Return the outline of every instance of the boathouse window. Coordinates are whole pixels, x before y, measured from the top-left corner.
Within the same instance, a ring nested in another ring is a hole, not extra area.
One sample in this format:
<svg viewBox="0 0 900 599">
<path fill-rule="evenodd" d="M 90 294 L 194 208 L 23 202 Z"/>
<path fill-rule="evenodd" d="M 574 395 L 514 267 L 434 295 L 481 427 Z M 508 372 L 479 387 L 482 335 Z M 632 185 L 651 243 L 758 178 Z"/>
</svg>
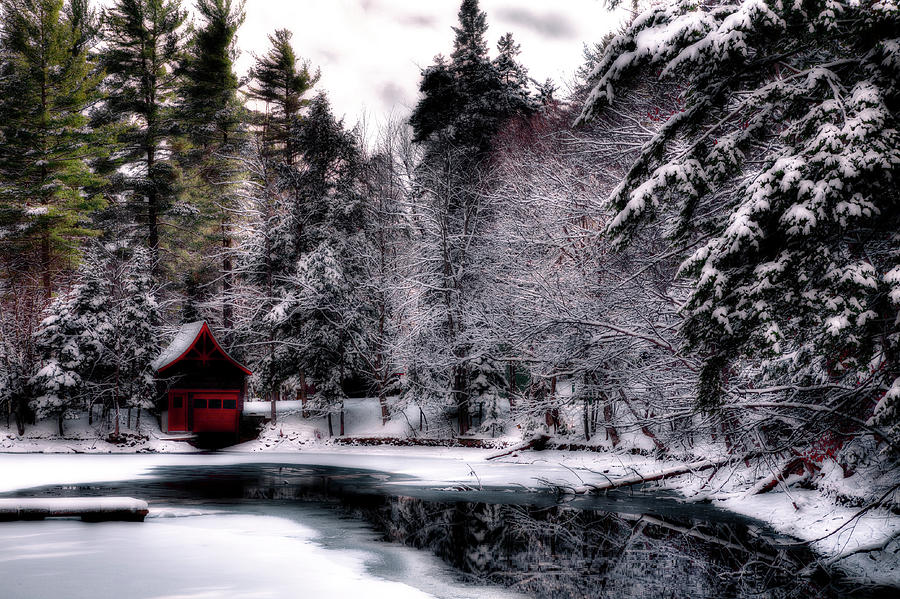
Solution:
<svg viewBox="0 0 900 599">
<path fill-rule="evenodd" d="M 173 408 L 176 409 L 181 409 L 183 406 L 183 399 L 181 396 L 177 396 L 173 398 Z"/>
<path fill-rule="evenodd" d="M 232 399 L 228 400 L 228 399 L 224 400 L 223 401 L 223 408 L 226 409 L 236 409 L 236 400 Z"/>
<path fill-rule="evenodd" d="M 211 409 L 221 409 L 222 405 L 222 400 L 220 399 L 210 399 L 208 403 L 208 408 Z"/>
<path fill-rule="evenodd" d="M 194 401 L 194 408 L 205 408 L 207 407 L 207 403 L 205 398 L 195 398 Z"/>
</svg>

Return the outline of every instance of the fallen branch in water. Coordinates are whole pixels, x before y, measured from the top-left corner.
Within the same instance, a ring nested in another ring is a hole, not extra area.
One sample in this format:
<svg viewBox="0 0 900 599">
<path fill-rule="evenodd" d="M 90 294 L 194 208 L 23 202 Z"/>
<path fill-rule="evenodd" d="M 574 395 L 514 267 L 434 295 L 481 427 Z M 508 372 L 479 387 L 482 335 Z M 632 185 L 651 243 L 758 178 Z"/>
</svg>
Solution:
<svg viewBox="0 0 900 599">
<path fill-rule="evenodd" d="M 762 452 L 756 452 L 740 456 L 727 456 L 723 458 L 714 460 L 701 460 L 675 466 L 665 469 L 647 473 L 637 472 L 633 475 L 616 478 L 607 477 L 607 482 L 596 484 L 587 484 L 576 487 L 566 487 L 572 489 L 575 494 L 598 493 L 629 486 L 662 480 L 678 476 L 720 467 L 729 463 L 752 459 L 759 456 Z"/>
</svg>

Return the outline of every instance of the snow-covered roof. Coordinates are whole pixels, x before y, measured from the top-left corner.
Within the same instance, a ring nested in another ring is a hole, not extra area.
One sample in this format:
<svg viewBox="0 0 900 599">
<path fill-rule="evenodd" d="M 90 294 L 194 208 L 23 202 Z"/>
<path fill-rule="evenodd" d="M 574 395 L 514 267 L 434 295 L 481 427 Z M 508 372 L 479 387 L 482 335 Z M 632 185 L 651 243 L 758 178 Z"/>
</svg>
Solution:
<svg viewBox="0 0 900 599">
<path fill-rule="evenodd" d="M 170 344 L 156 359 L 151 362 L 151 367 L 158 372 L 177 361 L 189 351 L 205 328 L 215 346 L 229 361 L 249 375 L 251 371 L 235 360 L 219 345 L 205 321 L 202 320 L 183 324 Z"/>
<path fill-rule="evenodd" d="M 151 363 L 151 367 L 157 371 L 164 367 L 169 365 L 175 361 L 185 353 L 191 346 L 201 331 L 206 321 L 203 320 L 183 324 L 174 338 L 167 348 Z"/>
</svg>

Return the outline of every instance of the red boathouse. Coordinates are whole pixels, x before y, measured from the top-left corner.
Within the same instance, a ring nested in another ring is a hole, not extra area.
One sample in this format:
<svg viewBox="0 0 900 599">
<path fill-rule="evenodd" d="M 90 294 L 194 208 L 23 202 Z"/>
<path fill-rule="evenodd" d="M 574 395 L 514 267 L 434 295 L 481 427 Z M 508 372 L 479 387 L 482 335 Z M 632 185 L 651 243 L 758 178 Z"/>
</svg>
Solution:
<svg viewBox="0 0 900 599">
<path fill-rule="evenodd" d="M 246 377 L 252 374 L 250 370 L 231 357 L 219 344 L 205 321 L 198 321 L 182 325 L 172 342 L 152 363 L 158 381 L 164 391 L 161 398 L 164 415 L 163 426 L 167 432 L 218 433 L 238 433 L 246 388 Z"/>
</svg>

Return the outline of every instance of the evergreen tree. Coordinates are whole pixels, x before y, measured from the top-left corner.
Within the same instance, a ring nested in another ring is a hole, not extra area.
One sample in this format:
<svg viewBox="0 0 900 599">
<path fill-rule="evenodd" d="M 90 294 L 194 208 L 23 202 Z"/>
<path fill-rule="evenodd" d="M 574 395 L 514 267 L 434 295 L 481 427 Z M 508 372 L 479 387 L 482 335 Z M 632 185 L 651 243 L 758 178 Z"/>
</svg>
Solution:
<svg viewBox="0 0 900 599">
<path fill-rule="evenodd" d="M 407 394 L 438 393 L 450 402 L 457 415 L 461 435 L 468 431 L 470 401 L 474 391 L 470 383 L 477 375 L 470 363 L 474 347 L 466 329 L 470 320 L 466 304 L 472 300 L 476 284 L 475 266 L 470 261 L 470 251 L 491 216 L 491 208 L 481 204 L 487 159 L 497 132 L 511 118 L 531 114 L 535 107 L 527 92 L 525 70 L 515 61 L 519 50 L 510 33 L 504 36 L 499 46 L 500 55 L 495 62 L 489 58 L 486 39 L 487 21 L 476 0 L 463 0 L 459 10 L 453 49 L 449 62 L 438 56 L 434 65 L 424 70 L 420 87 L 420 99 L 410 119 L 415 141 L 424 146 L 424 157 L 417 170 L 416 183 L 422 194 L 421 270 L 417 275 L 422 291 L 415 355 L 410 358 Z"/>
<path fill-rule="evenodd" d="M 705 406 L 722 405 L 729 389 L 728 378 L 737 359 L 752 359 L 768 380 L 762 386 L 784 385 L 795 404 L 804 400 L 837 414 L 872 414 L 875 400 L 882 397 L 874 415 L 900 430 L 891 402 L 897 402 L 898 356 L 897 302 L 900 277 L 897 252 L 898 202 L 900 67 L 900 16 L 893 2 L 812 1 L 797 3 L 735 1 L 710 10 L 689 1 L 651 8 L 611 42 L 591 78 L 596 82 L 581 118 L 600 117 L 639 78 L 657 72 L 684 85 L 684 109 L 664 118 L 658 133 L 647 144 L 609 200 L 616 214 L 607 231 L 625 243 L 647 223 L 660 219 L 672 239 L 701 245 L 682 265 L 682 272 L 694 278 L 692 292 L 685 305 L 685 336 L 704 361 L 700 382 L 700 400 Z"/>
<path fill-rule="evenodd" d="M 236 34 L 244 19 L 243 3 L 236 4 L 229 0 L 199 0 L 196 8 L 202 22 L 191 40 L 183 68 L 184 81 L 179 93 L 179 117 L 192 146 L 184 157 L 197 179 L 192 193 L 212 223 L 208 237 L 221 247 L 212 252 L 221 256 L 222 263 L 217 279 L 221 281 L 222 300 L 222 326 L 226 331 L 232 327 L 233 281 L 232 244 L 237 195 L 234 182 L 238 177 L 239 164 L 235 159 L 243 142 L 245 112 L 237 94 L 239 82 L 232 66 L 237 55 Z"/>
<path fill-rule="evenodd" d="M 281 300 L 268 316 L 276 348 L 268 363 L 269 388 L 275 387 L 300 371 L 314 380 L 323 404 L 343 406 L 342 382 L 360 371 L 365 307 L 366 299 L 360 296 L 365 217 L 362 193 L 362 160 L 355 134 L 344 130 L 342 122 L 334 119 L 327 98 L 320 93 L 311 103 L 309 113 L 297 130 L 296 147 L 302 152 L 296 168 L 288 168 L 283 172 L 281 185 L 290 190 L 291 204 L 282 212 L 275 235 L 275 245 L 287 268 L 275 277 L 275 293 Z"/>
<path fill-rule="evenodd" d="M 293 33 L 286 29 L 280 29 L 268 37 L 272 48 L 264 56 L 255 58 L 255 64 L 250 73 L 252 81 L 248 91 L 248 97 L 264 104 L 264 110 L 256 115 L 257 121 L 263 126 L 263 140 L 272 147 L 272 152 L 280 152 L 283 163 L 293 165 L 298 151 L 292 143 L 300 116 L 300 111 L 310 102 L 303 96 L 313 88 L 320 78 L 319 70 L 311 74 L 308 63 L 300 61 L 295 54 L 290 42 Z"/>
<path fill-rule="evenodd" d="M 489 149 L 494 135 L 507 119 L 532 113 L 536 108 L 527 91 L 527 71 L 515 60 L 520 50 L 509 32 L 498 43 L 499 56 L 493 61 L 489 58 L 485 35 L 487 31 L 486 14 L 480 10 L 477 0 L 463 0 L 458 14 L 459 24 L 453 28 L 455 35 L 454 46 L 449 63 L 441 57 L 437 57 L 434 65 L 424 70 L 420 88 L 421 97 L 409 120 L 414 132 L 414 139 L 419 142 L 445 143 L 473 149 L 479 158 Z"/>
<path fill-rule="evenodd" d="M 188 48 L 183 67 L 184 81 L 179 93 L 181 119 L 184 127 L 201 158 L 206 158 L 215 153 L 228 150 L 238 143 L 236 137 L 243 123 L 243 108 L 237 97 L 239 82 L 232 65 L 237 57 L 236 34 L 244 19 L 243 3 L 234 4 L 231 0 L 199 0 L 196 9 L 201 19 L 201 24 L 194 33 Z"/>
<path fill-rule="evenodd" d="M 493 63 L 499 77 L 501 86 L 499 95 L 500 113 L 506 116 L 519 115 L 526 115 L 532 113 L 536 108 L 533 100 L 528 93 L 529 80 L 526 68 L 517 61 L 517 57 L 521 53 L 520 45 L 516 43 L 510 31 L 500 38 L 497 45 L 498 54 Z M 546 96 L 547 82 L 542 89 L 542 95 Z"/>
<path fill-rule="evenodd" d="M 87 254 L 77 273 L 77 282 L 69 291 L 56 297 L 47 310 L 47 314 L 36 333 L 36 343 L 42 362 L 30 382 L 35 394 L 31 407 L 39 417 L 56 416 L 59 423 L 59 433 L 63 434 L 62 422 L 67 411 L 76 408 L 90 408 L 99 401 L 106 410 L 116 411 L 115 433 L 119 426 L 118 412 L 121 405 L 138 409 L 152 407 L 155 386 L 150 364 L 158 350 L 156 342 L 159 317 L 152 274 L 154 266 L 148 248 L 132 248 L 117 242 L 95 245 Z"/>
<path fill-rule="evenodd" d="M 71 290 L 56 297 L 47 310 L 47 314 L 35 334 L 37 349 L 41 357 L 39 369 L 29 382 L 35 394 L 30 406 L 39 418 L 53 416 L 57 418 L 59 435 L 64 434 L 63 421 L 68 410 L 84 407 L 92 403 L 86 379 L 94 375 L 94 366 L 103 360 L 105 349 L 104 342 L 110 335 L 112 327 L 109 310 L 112 300 L 102 261 L 97 251 L 89 251 L 79 269 L 78 281 Z"/>
<path fill-rule="evenodd" d="M 46 296 L 51 294 L 54 269 L 67 264 L 77 251 L 81 240 L 92 234 L 88 215 L 105 204 L 100 189 L 105 181 L 90 168 L 90 160 L 103 156 L 106 146 L 105 131 L 88 127 L 87 111 L 98 98 L 101 75 L 90 51 L 96 31 L 96 18 L 85 0 L 1 0 L 2 28 L 0 34 L 3 62 L 0 85 L 0 230 L 11 252 L 18 252 L 27 260 L 34 254 Z"/>
<path fill-rule="evenodd" d="M 181 0 L 119 0 L 104 12 L 104 41 L 103 63 L 108 76 L 106 84 L 109 113 L 127 120 L 129 126 L 119 136 L 121 161 L 129 165 L 123 188 L 134 197 L 134 209 L 145 213 L 147 246 L 152 250 L 151 259 L 157 263 L 160 241 L 159 220 L 171 203 L 176 191 L 177 170 L 171 158 L 175 125 L 171 108 L 177 86 L 177 69 L 183 47 L 186 13 L 181 7 Z"/>
<path fill-rule="evenodd" d="M 423 70 L 422 77 L 419 87 L 420 98 L 413 113 L 410 118 L 410 124 L 413 129 L 414 141 L 421 143 L 436 137 L 450 126 L 457 116 L 459 108 L 463 101 L 452 71 L 444 56 L 438 55 L 435 59 L 435 63 Z"/>
<path fill-rule="evenodd" d="M 153 274 L 154 264 L 151 251 L 146 248 L 138 247 L 132 250 L 126 247 L 119 251 L 117 258 L 122 265 L 123 280 L 118 284 L 119 294 L 116 304 L 114 341 L 106 345 L 112 349 L 119 390 L 128 408 L 137 408 L 136 428 L 140 426 L 141 410 L 153 407 L 156 394 L 156 385 L 151 363 L 158 353 L 157 341 L 160 322 L 160 317 Z"/>
</svg>

